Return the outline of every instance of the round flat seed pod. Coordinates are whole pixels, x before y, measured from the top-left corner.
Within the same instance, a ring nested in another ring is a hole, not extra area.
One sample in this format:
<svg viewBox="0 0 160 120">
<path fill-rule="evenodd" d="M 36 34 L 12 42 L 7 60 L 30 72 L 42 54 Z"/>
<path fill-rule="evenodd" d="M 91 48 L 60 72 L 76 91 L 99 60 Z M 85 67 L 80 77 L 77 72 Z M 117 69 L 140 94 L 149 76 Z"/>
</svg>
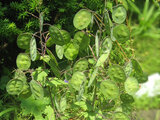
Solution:
<svg viewBox="0 0 160 120">
<path fill-rule="evenodd" d="M 17 39 L 17 46 L 22 49 L 29 49 L 30 43 L 30 41 L 32 37 L 32 33 L 23 33 L 19 35 Z"/>
<path fill-rule="evenodd" d="M 120 5 L 116 7 L 113 9 L 112 15 L 113 21 L 119 24 L 123 23 L 124 22 L 126 18 L 126 13 L 127 15 L 126 10 L 122 5 Z"/>
<path fill-rule="evenodd" d="M 31 64 L 31 60 L 29 56 L 25 53 L 20 53 L 17 57 L 16 61 L 17 67 L 21 70 L 25 70 L 29 69 L 29 68 Z"/>
<path fill-rule="evenodd" d="M 128 40 L 130 39 L 130 34 L 129 30 L 127 26 L 123 24 L 122 24 L 115 26 L 113 29 L 113 35 L 119 43 L 124 43 Z"/>
<path fill-rule="evenodd" d="M 44 91 L 41 85 L 34 80 L 31 80 L 30 85 L 31 91 L 33 95 L 36 99 L 40 99 L 44 97 Z"/>
<path fill-rule="evenodd" d="M 101 82 L 100 86 L 100 90 L 103 95 L 104 95 L 106 99 L 115 99 L 119 97 L 119 89 L 116 84 L 112 81 L 108 80 Z"/>
<path fill-rule="evenodd" d="M 69 60 L 74 60 L 77 56 L 79 52 L 79 46 L 77 44 L 69 43 L 67 44 L 64 46 L 63 45 L 64 49 L 64 56 Z"/>
<path fill-rule="evenodd" d="M 79 61 L 74 64 L 73 71 L 74 73 L 78 71 L 80 72 L 84 72 L 87 68 L 88 70 L 88 63 L 87 59 L 83 59 Z"/>
<path fill-rule="evenodd" d="M 14 75 L 14 79 L 18 79 L 23 81 L 26 82 L 27 80 L 27 78 L 24 72 L 18 69 L 19 70 L 16 70 Z"/>
<path fill-rule="evenodd" d="M 75 16 L 74 15 L 73 23 L 75 27 L 76 28 L 80 30 L 81 30 L 87 27 L 90 23 L 92 18 L 92 14 L 87 10 L 85 9 L 81 9 L 81 10 L 77 12 Z"/>
<path fill-rule="evenodd" d="M 46 44 L 47 47 L 51 47 L 55 42 L 53 41 L 55 40 L 50 37 L 47 41 Z"/>
<path fill-rule="evenodd" d="M 122 102 L 125 103 L 133 103 L 134 102 L 134 98 L 130 95 L 126 93 L 125 94 L 121 94 L 120 97 Z"/>
<path fill-rule="evenodd" d="M 30 56 L 32 61 L 35 61 L 37 57 L 37 49 L 36 40 L 33 36 L 30 41 Z"/>
<path fill-rule="evenodd" d="M 124 72 L 123 68 L 118 65 L 113 65 L 109 67 L 108 72 L 110 79 L 115 81 L 118 82 L 125 82 L 126 78 L 125 72 Z"/>
<path fill-rule="evenodd" d="M 22 80 L 16 79 L 12 79 L 14 80 L 11 80 L 7 83 L 6 88 L 7 92 L 12 95 L 19 95 L 21 92 L 22 91 L 24 82 Z"/>
<path fill-rule="evenodd" d="M 130 95 L 134 95 L 139 89 L 139 85 L 137 79 L 133 77 L 128 77 L 124 84 L 125 88 L 125 91 Z"/>
<path fill-rule="evenodd" d="M 55 44 L 60 45 L 61 45 L 61 46 L 65 44 L 65 40 L 64 40 L 62 35 L 60 31 L 57 27 L 53 26 L 50 26 L 49 28 L 49 32 L 51 37 L 54 41 Z"/>
<path fill-rule="evenodd" d="M 72 76 L 71 81 L 70 79 L 69 83 L 75 90 L 79 91 L 82 83 L 84 83 L 82 82 L 86 80 L 86 77 L 83 72 L 75 72 Z"/>
<path fill-rule="evenodd" d="M 132 66 L 133 68 L 131 61 L 130 61 L 126 63 L 125 66 L 124 70 L 127 77 L 129 77 L 132 71 Z"/>
<path fill-rule="evenodd" d="M 128 116 L 121 112 L 117 112 L 113 114 L 112 120 L 130 120 Z"/>
<path fill-rule="evenodd" d="M 79 31 L 74 35 L 74 39 L 73 42 L 79 45 L 80 50 L 83 50 L 87 48 L 90 42 L 90 39 L 88 35 L 81 31 Z"/>
<path fill-rule="evenodd" d="M 60 30 L 60 32 L 64 40 L 65 44 L 69 43 L 71 39 L 71 37 L 69 33 L 70 32 L 68 32 L 65 30 Z"/>
</svg>

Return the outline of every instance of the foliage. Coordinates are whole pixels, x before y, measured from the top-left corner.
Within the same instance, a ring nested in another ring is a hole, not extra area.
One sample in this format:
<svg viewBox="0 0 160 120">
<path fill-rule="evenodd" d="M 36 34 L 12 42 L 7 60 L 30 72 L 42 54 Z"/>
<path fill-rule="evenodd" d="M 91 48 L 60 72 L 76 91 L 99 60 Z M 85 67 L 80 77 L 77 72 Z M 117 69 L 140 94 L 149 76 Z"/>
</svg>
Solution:
<svg viewBox="0 0 160 120">
<path fill-rule="evenodd" d="M 134 102 L 133 96 L 139 88 L 139 84 L 145 81 L 145 75 L 142 70 L 140 65 L 134 57 L 134 52 L 132 44 L 133 37 L 138 36 L 150 27 L 153 21 L 147 20 L 143 23 L 141 21 L 140 25 L 143 29 L 137 34 L 133 31 L 131 32 L 127 14 L 130 5 L 141 16 L 146 17 L 144 13 L 148 11 L 152 13 L 157 8 L 151 7 L 152 9 L 148 10 L 148 0 L 146 0 L 145 7 L 142 15 L 134 3 L 128 0 L 122 0 L 114 1 L 110 0 L 106 2 L 94 0 L 89 1 L 83 0 L 81 2 L 77 0 L 59 1 L 28 0 L 24 0 L 21 2 L 11 2 L 10 7 L 18 12 L 16 16 L 19 21 L 25 21 L 19 26 L 21 30 L 17 29 L 16 25 L 11 25 L 16 31 L 14 32 L 20 36 L 17 39 L 17 45 L 20 49 L 17 55 L 16 61 L 17 69 L 13 71 L 14 75 L 5 76 L 1 77 L 2 85 L 0 89 L 5 90 L 5 85 L 8 94 L 2 96 L 4 101 L 0 101 L 1 110 L 0 115 L 4 119 L 9 119 L 46 120 L 54 120 L 75 119 L 79 120 L 110 119 L 132 119 L 132 113 Z M 160 12 L 156 12 L 156 15 L 150 16 L 149 17 L 155 17 L 155 21 Z M 8 101 L 9 101 L 7 106 L 1 104 Z M 3 17 L 4 8 L 0 12 Z M 148 23 L 147 27 L 144 26 L 144 23 Z M 47 22 L 52 24 L 45 23 Z"/>
</svg>

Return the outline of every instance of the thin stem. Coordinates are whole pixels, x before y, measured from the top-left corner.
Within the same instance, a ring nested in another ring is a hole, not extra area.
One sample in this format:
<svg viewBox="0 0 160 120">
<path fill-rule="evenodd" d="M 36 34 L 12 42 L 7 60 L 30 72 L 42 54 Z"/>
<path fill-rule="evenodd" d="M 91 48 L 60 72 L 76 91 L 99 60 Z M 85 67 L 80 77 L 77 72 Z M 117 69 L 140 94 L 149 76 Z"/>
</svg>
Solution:
<svg viewBox="0 0 160 120">
<path fill-rule="evenodd" d="M 95 55 L 91 46 L 89 44 L 89 47 L 95 60 L 96 62 L 97 60 L 97 59 Z"/>
<path fill-rule="evenodd" d="M 35 15 L 27 11 L 26 10 L 27 13 L 38 19 L 40 18 Z"/>
<path fill-rule="evenodd" d="M 120 45 L 116 39 L 116 42 L 119 47 L 123 53 L 127 61 L 129 61 L 129 60 L 126 54 L 123 49 Z"/>
<path fill-rule="evenodd" d="M 95 79 L 94 91 L 93 102 L 93 109 L 95 109 L 95 106 L 96 96 L 97 86 L 96 88 L 97 80 Z"/>
</svg>

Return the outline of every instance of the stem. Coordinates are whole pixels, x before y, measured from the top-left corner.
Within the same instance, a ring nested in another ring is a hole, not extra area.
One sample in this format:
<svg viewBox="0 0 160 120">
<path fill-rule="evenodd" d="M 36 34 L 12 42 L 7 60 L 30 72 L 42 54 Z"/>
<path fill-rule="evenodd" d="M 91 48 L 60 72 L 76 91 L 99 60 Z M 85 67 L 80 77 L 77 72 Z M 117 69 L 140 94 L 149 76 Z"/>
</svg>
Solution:
<svg viewBox="0 0 160 120">
<path fill-rule="evenodd" d="M 89 47 L 95 60 L 96 62 L 97 60 L 97 58 L 96 58 L 92 48 L 89 44 Z"/>
<path fill-rule="evenodd" d="M 94 92 L 93 101 L 93 108 L 95 111 L 95 106 L 96 96 L 97 86 L 96 88 L 97 80 L 95 80 Z"/>
<path fill-rule="evenodd" d="M 123 49 L 120 45 L 116 39 L 116 42 L 119 47 L 125 56 L 126 60 L 129 61 L 129 60 L 126 54 Z"/>
</svg>

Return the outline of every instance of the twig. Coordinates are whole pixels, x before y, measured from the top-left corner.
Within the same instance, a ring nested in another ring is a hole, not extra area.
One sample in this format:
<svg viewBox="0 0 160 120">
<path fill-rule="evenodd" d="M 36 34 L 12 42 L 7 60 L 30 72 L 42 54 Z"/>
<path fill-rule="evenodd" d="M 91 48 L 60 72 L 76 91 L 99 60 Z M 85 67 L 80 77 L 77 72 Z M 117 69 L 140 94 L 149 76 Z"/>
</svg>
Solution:
<svg viewBox="0 0 160 120">
<path fill-rule="evenodd" d="M 92 48 L 89 44 L 89 47 L 95 60 L 96 62 L 97 60 L 97 58 L 96 58 Z"/>
</svg>

